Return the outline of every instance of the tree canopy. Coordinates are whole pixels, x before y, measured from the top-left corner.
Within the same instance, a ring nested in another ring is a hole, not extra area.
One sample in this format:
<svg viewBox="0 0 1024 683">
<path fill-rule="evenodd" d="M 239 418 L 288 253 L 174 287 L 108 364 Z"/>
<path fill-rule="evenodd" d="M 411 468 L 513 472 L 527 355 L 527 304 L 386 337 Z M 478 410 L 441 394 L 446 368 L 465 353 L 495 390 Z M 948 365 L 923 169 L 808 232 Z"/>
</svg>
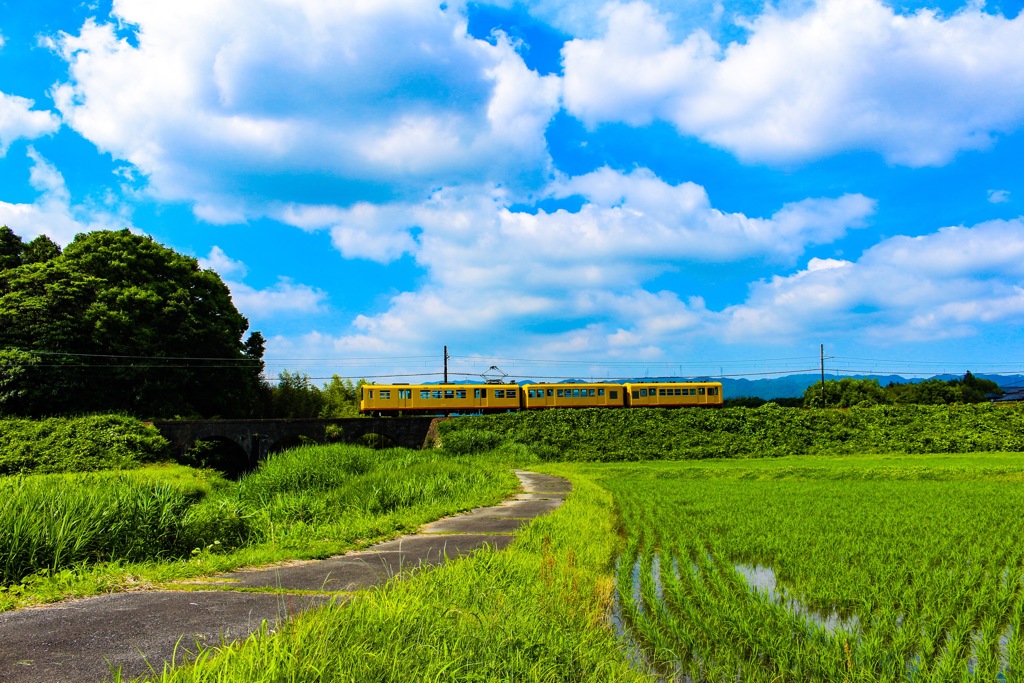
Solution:
<svg viewBox="0 0 1024 683">
<path fill-rule="evenodd" d="M 197 259 L 179 254 L 148 237 L 122 231 L 99 231 L 79 235 L 64 250 L 43 236 L 26 244 L 7 227 L 0 229 L 0 412 L 33 416 L 104 411 L 125 411 L 144 417 L 203 416 L 247 416 L 257 409 L 261 388 L 263 338 L 257 331 L 242 341 L 249 322 L 234 308 L 228 288 L 214 271 L 200 269 Z"/>
<path fill-rule="evenodd" d="M 841 408 L 876 405 L 899 404 L 937 405 L 959 403 L 980 403 L 990 395 L 998 395 L 1002 393 L 995 381 L 976 378 L 969 370 L 962 378 L 946 380 L 935 378 L 909 383 L 891 383 L 883 388 L 876 379 L 864 379 L 844 378 L 840 380 L 827 380 L 824 384 L 824 405 L 828 407 Z M 804 407 L 820 407 L 822 402 L 822 384 L 814 384 L 805 389 Z"/>
</svg>

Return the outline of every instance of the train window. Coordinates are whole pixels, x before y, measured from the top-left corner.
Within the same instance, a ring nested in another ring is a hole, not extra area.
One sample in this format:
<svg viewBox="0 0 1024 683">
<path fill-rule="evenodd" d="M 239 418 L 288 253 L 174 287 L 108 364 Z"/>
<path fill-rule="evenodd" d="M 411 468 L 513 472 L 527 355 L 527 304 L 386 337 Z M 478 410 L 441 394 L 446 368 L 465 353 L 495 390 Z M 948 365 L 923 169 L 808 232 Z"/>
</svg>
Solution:
<svg viewBox="0 0 1024 683">
<path fill-rule="evenodd" d="M 563 397 L 564 393 L 562 389 L 558 389 L 557 392 L 557 397 Z"/>
<path fill-rule="evenodd" d="M 617 399 L 617 394 L 619 393 L 615 390 L 611 390 L 609 393 L 611 399 Z"/>
<path fill-rule="evenodd" d="M 694 396 L 696 395 L 696 389 L 694 388 L 690 388 L 689 391 L 689 395 Z"/>
<path fill-rule="evenodd" d="M 634 390 L 633 392 L 632 390 L 632 398 L 634 399 L 638 399 L 640 395 L 640 393 L 638 390 Z"/>
<path fill-rule="evenodd" d="M 412 399 L 412 390 L 398 390 L 398 397 L 401 399 Z"/>
<path fill-rule="evenodd" d="M 435 390 L 431 392 L 431 397 L 434 399 L 441 399 L 442 397 L 442 392 L 439 390 Z"/>
<path fill-rule="evenodd" d="M 444 398 L 446 399 L 450 399 L 454 398 L 454 390 L 444 390 Z"/>
<path fill-rule="evenodd" d="M 708 394 L 711 395 L 718 395 L 718 388 L 716 387 L 712 387 L 708 389 Z"/>
<path fill-rule="evenodd" d="M 705 395 L 705 388 L 703 387 L 699 387 L 698 390 L 698 395 Z"/>
<path fill-rule="evenodd" d="M 374 392 L 373 390 L 369 390 L 369 399 L 373 399 L 374 397 Z"/>
<path fill-rule="evenodd" d="M 645 388 L 641 389 L 640 390 L 640 396 L 642 397 L 646 397 L 647 395 L 647 389 Z"/>
<path fill-rule="evenodd" d="M 511 390 L 506 390 L 506 397 L 509 398 L 516 398 L 517 396 L 517 390 L 513 390 L 509 389 Z"/>
<path fill-rule="evenodd" d="M 598 389 L 597 391 L 597 395 L 602 397 L 605 396 L 605 390 L 603 389 Z"/>
<path fill-rule="evenodd" d="M 456 390 L 456 398 L 463 399 L 467 398 L 467 394 L 466 390 Z"/>
<path fill-rule="evenodd" d="M 674 395 L 681 395 L 681 389 L 679 388 L 675 388 L 674 393 Z"/>
<path fill-rule="evenodd" d="M 666 391 L 664 388 L 660 388 L 658 391 L 658 395 L 660 396 L 664 396 L 666 395 Z"/>
<path fill-rule="evenodd" d="M 418 396 L 422 399 L 429 399 L 430 397 L 430 391 L 428 390 L 420 390 L 420 396 Z"/>
<path fill-rule="evenodd" d="M 547 391 L 547 395 L 548 397 L 552 397 L 553 395 L 553 390 L 549 389 Z"/>
<path fill-rule="evenodd" d="M 381 390 L 380 393 L 380 397 L 382 400 L 385 399 L 390 399 L 391 394 L 390 390 Z"/>
<path fill-rule="evenodd" d="M 504 398 L 504 390 L 495 390 L 494 393 L 494 397 L 497 398 Z"/>
</svg>

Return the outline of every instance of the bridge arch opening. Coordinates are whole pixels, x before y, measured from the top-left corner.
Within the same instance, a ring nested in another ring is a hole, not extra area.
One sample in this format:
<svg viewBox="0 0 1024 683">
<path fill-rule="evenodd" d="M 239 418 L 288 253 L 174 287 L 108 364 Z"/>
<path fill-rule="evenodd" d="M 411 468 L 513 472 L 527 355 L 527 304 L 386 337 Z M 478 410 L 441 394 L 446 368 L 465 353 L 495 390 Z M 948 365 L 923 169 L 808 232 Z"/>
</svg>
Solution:
<svg viewBox="0 0 1024 683">
<path fill-rule="evenodd" d="M 215 469 L 225 474 L 228 478 L 237 479 L 255 468 L 255 463 L 243 446 L 231 438 L 219 436 L 211 436 L 195 440 L 187 450 L 184 457 L 185 463 L 191 466 Z"/>
<path fill-rule="evenodd" d="M 354 439 L 352 443 L 364 446 L 378 450 L 388 449 L 397 447 L 397 443 L 388 436 L 374 432 L 368 432 Z"/>
<path fill-rule="evenodd" d="M 314 445 L 318 443 L 311 438 L 296 434 L 292 434 L 280 438 L 273 442 L 267 451 L 268 456 L 301 446 L 306 445 Z"/>
</svg>

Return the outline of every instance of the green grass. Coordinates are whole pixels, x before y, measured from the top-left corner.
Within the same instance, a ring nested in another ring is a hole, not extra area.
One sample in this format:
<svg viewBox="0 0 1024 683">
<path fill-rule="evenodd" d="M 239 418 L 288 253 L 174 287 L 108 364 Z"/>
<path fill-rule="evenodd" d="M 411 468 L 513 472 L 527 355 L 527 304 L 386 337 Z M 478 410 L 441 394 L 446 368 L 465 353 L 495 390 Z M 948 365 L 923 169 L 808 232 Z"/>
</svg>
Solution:
<svg viewBox="0 0 1024 683">
<path fill-rule="evenodd" d="M 351 445 L 305 446 L 273 456 L 239 482 L 229 482 L 212 471 L 170 466 L 86 474 L 36 475 L 0 478 L 0 609 L 179 579 L 289 559 L 322 558 L 416 529 L 428 521 L 503 499 L 518 483 L 501 457 L 460 458 L 433 451 L 372 450 Z"/>
<path fill-rule="evenodd" d="M 579 475 L 572 496 L 560 509 L 531 523 L 504 552 L 488 551 L 357 594 L 348 604 L 315 610 L 301 615 L 274 633 L 260 633 L 245 642 L 204 651 L 196 664 L 165 671 L 157 681 L 498 681 L 593 682 L 649 680 L 631 668 L 607 620 L 613 597 L 612 567 L 622 546 L 611 495 Z"/>
<path fill-rule="evenodd" d="M 1024 452 L 1024 406 L 974 405 L 932 406 L 893 405 L 841 410 L 782 408 L 770 403 L 760 408 L 686 409 L 561 409 L 444 420 L 438 427 L 442 443 L 452 438 L 460 442 L 460 432 L 473 432 L 478 442 L 489 432 L 506 441 L 526 445 L 546 459 L 574 461 L 624 461 L 780 457 L 790 455 L 847 455 L 871 453 L 960 453 L 993 451 Z"/>
</svg>

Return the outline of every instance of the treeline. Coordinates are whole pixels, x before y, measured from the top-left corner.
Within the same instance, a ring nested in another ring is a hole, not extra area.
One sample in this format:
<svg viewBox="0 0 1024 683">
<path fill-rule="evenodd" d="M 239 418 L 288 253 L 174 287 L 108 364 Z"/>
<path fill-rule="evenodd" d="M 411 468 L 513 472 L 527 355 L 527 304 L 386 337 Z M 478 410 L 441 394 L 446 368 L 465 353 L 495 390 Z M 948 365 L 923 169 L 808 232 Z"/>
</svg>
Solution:
<svg viewBox="0 0 1024 683">
<path fill-rule="evenodd" d="M 809 408 L 826 407 L 836 408 L 863 407 L 879 405 L 932 405 L 975 404 L 985 402 L 990 398 L 1002 395 L 1002 391 L 994 381 L 976 378 L 969 370 L 963 377 L 949 380 L 934 378 L 912 383 L 891 383 L 883 388 L 876 379 L 862 379 L 846 378 L 839 380 L 825 380 L 824 385 L 816 384 L 807 388 L 803 397 L 803 407 Z"/>
<path fill-rule="evenodd" d="M 779 407 L 770 403 L 760 408 L 606 410 L 602 409 L 536 411 L 448 420 L 438 424 L 443 448 L 465 453 L 494 447 L 504 442 L 524 444 L 544 459 L 619 461 L 674 459 L 773 457 L 788 455 L 816 455 L 886 453 L 961 453 L 991 451 L 1024 452 L 1024 406 L 987 404 L 941 406 L 885 405 L 838 410 L 809 410 Z"/>
<path fill-rule="evenodd" d="M 268 403 L 266 413 L 275 418 L 336 418 L 359 417 L 359 403 L 361 396 L 361 387 L 366 383 L 364 379 L 354 382 L 350 379 L 334 375 L 329 382 L 320 387 L 312 383 L 305 373 L 292 373 L 286 370 L 279 375 L 276 385 L 267 389 Z"/>
</svg>

